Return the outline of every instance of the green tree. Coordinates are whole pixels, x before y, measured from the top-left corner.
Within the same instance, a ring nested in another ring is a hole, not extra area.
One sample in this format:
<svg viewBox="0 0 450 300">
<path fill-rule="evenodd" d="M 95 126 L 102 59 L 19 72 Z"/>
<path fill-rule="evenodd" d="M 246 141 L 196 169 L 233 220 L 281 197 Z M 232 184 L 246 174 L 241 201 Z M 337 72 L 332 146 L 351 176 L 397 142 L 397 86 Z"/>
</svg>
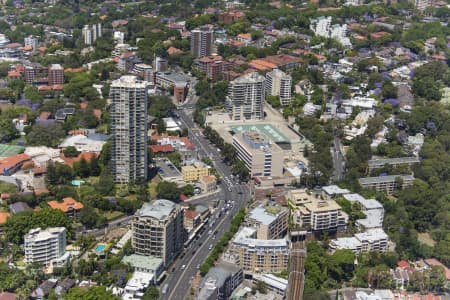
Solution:
<svg viewBox="0 0 450 300">
<path fill-rule="evenodd" d="M 4 117 L 0 117 L 0 139 L 1 141 L 5 141 L 7 142 L 18 137 L 19 136 L 19 132 L 18 131 L 15 127 L 11 119 L 8 119 Z"/>
<path fill-rule="evenodd" d="M 47 124 L 49 125 L 37 124 L 33 125 L 31 131 L 26 138 L 29 145 L 41 145 L 51 147 L 56 147 L 65 135 L 65 133 L 60 123 Z"/>
<path fill-rule="evenodd" d="M 177 183 L 171 182 L 163 181 L 158 184 L 156 189 L 158 197 L 161 198 L 176 201 L 178 201 L 181 193 L 176 184 Z"/>
<path fill-rule="evenodd" d="M 391 81 L 384 81 L 382 85 L 382 92 L 383 98 L 387 99 L 388 98 L 397 98 L 397 87 L 394 86 Z"/>
<path fill-rule="evenodd" d="M 71 228 L 72 220 L 66 216 L 64 212 L 48 208 L 37 211 L 29 211 L 11 215 L 7 220 L 4 226 L 4 231 L 7 242 L 8 241 L 19 244 L 23 242 L 24 235 L 27 234 L 30 229 L 39 227 L 43 229 L 50 227 L 67 227 L 70 239 L 71 233 Z"/>
<path fill-rule="evenodd" d="M 67 157 L 77 157 L 79 154 L 78 150 L 74 147 L 72 146 L 68 146 L 70 147 L 65 148 L 63 152 L 64 152 L 64 156 Z"/>
<path fill-rule="evenodd" d="M 98 184 L 95 187 L 98 192 L 103 195 L 109 195 L 112 191 L 114 187 L 113 177 L 111 171 L 108 167 L 104 167 L 101 172 L 100 175 Z"/>
<path fill-rule="evenodd" d="M 150 287 L 146 290 L 142 299 L 145 300 L 158 300 L 159 298 L 159 292 L 157 288 L 153 286 L 151 287 Z"/>
<path fill-rule="evenodd" d="M 111 291 L 107 291 L 105 286 L 98 286 L 96 287 L 92 287 L 86 290 L 81 288 L 77 287 L 70 289 L 68 293 L 63 296 L 65 300 L 77 300 L 81 299 L 86 300 L 119 300 L 120 298 L 116 296 L 113 295 Z"/>
</svg>

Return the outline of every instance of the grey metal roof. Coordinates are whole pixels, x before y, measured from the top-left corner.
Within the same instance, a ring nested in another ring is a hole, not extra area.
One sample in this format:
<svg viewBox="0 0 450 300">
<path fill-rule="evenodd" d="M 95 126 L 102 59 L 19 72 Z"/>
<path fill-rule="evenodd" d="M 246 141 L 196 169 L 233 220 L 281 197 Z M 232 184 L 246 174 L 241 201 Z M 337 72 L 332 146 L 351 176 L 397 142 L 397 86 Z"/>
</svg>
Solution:
<svg viewBox="0 0 450 300">
<path fill-rule="evenodd" d="M 410 181 L 414 180 L 414 176 L 412 175 L 388 175 L 390 176 L 386 176 L 370 177 L 362 178 L 358 179 L 358 181 L 361 185 L 368 184 L 382 183 L 395 181 L 396 178 L 399 177 L 403 180 Z"/>
<path fill-rule="evenodd" d="M 386 164 L 390 165 L 397 164 L 407 164 L 418 163 L 421 161 L 416 157 L 400 157 L 398 158 L 378 159 L 373 159 L 368 161 L 368 163 L 369 167 L 376 166 L 383 166 Z"/>
<path fill-rule="evenodd" d="M 153 201 L 149 203 L 144 203 L 140 210 L 136 211 L 136 215 L 142 217 L 149 217 L 154 218 L 160 220 L 164 220 L 168 218 L 168 217 L 176 207 L 176 205 L 174 202 L 164 199 L 159 199 Z"/>
</svg>

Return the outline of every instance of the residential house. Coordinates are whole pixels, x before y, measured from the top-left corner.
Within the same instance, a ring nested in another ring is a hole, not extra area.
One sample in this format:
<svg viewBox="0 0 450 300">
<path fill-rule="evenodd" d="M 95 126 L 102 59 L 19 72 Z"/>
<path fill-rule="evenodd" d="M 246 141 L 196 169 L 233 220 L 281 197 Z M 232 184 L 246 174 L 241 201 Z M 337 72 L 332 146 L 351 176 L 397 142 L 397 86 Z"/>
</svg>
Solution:
<svg viewBox="0 0 450 300">
<path fill-rule="evenodd" d="M 78 202 L 74 199 L 71 197 L 65 197 L 62 202 L 57 201 L 55 200 L 47 202 L 48 205 L 53 209 L 57 209 L 63 211 L 68 217 L 75 218 L 75 219 L 79 217 L 79 213 L 82 208 L 84 207 L 82 203 Z"/>
</svg>

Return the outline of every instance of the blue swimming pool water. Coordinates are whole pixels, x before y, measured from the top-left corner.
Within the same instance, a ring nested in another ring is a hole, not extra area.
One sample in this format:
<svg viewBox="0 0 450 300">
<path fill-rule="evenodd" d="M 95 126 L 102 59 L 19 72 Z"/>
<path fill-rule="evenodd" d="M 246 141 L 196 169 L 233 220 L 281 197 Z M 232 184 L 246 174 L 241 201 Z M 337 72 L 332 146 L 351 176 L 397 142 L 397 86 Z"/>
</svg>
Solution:
<svg viewBox="0 0 450 300">
<path fill-rule="evenodd" d="M 77 187 L 82 186 L 80 185 L 86 182 L 82 180 L 72 180 L 71 183 L 73 186 L 79 186 Z"/>
<path fill-rule="evenodd" d="M 95 251 L 97 253 L 98 253 L 102 252 L 105 248 L 106 246 L 104 244 L 100 244 L 96 246 Z"/>
</svg>

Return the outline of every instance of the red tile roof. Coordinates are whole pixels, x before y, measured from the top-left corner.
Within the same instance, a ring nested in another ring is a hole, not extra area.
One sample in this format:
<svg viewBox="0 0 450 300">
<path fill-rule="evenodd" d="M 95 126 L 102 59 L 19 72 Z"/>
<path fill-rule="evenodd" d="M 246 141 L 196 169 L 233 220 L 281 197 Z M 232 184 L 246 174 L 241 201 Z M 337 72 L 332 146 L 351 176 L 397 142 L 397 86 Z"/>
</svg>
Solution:
<svg viewBox="0 0 450 300">
<path fill-rule="evenodd" d="M 150 145 L 149 147 L 152 151 L 154 153 L 169 153 L 174 151 L 173 146 L 169 144 L 170 145 Z"/>
<path fill-rule="evenodd" d="M 178 54 L 183 53 L 183 51 L 175 47 L 171 46 L 167 49 L 167 53 L 170 55 L 174 54 Z"/>
<path fill-rule="evenodd" d="M 185 201 L 189 199 L 189 197 L 185 196 L 187 195 L 181 194 L 179 198 L 180 198 L 180 201 Z"/>
<path fill-rule="evenodd" d="M 432 259 L 424 259 L 425 263 L 431 266 L 440 266 L 444 268 L 446 278 L 448 279 L 446 280 L 450 280 L 450 269 L 449 269 L 443 264 L 441 262 L 434 258 L 430 258 Z"/>
<path fill-rule="evenodd" d="M 93 114 L 96 118 L 96 119 L 100 121 L 102 117 L 102 111 L 99 109 L 93 109 Z"/>
<path fill-rule="evenodd" d="M 19 154 L 8 157 L 2 160 L 0 160 L 0 175 L 2 175 L 5 169 L 10 169 L 22 164 L 27 161 L 31 160 L 31 157 L 26 154 L 22 153 L 23 154 Z"/>
<path fill-rule="evenodd" d="M 80 108 L 83 109 L 87 108 L 88 107 L 88 103 L 84 102 L 80 103 Z"/>
<path fill-rule="evenodd" d="M 92 152 L 82 152 L 77 156 L 79 157 L 69 158 L 65 157 L 63 153 L 61 154 L 61 158 L 63 159 L 66 164 L 72 167 L 74 163 L 79 161 L 83 158 L 88 162 L 92 160 L 92 158 L 97 157 L 97 154 Z"/>
<path fill-rule="evenodd" d="M 21 75 L 21 73 L 17 71 L 8 71 L 8 77 L 12 78 L 13 77 L 20 77 Z"/>
<path fill-rule="evenodd" d="M 247 33 L 240 33 L 242 34 L 238 34 L 237 37 L 241 39 L 247 40 L 251 40 L 251 34 Z"/>
<path fill-rule="evenodd" d="M 390 33 L 381 31 L 382 32 L 375 32 L 370 34 L 371 37 L 377 39 L 387 35 L 390 35 Z"/>
<path fill-rule="evenodd" d="M 10 215 L 10 213 L 6 212 L 0 212 L 0 224 L 5 224 L 7 219 Z"/>
<path fill-rule="evenodd" d="M 22 44 L 18 43 L 11 43 L 6 45 L 5 44 L 4 48 L 17 48 L 22 47 Z"/>
<path fill-rule="evenodd" d="M 16 300 L 17 298 L 17 294 L 8 292 L 3 292 L 1 293 L 0 294 L 0 300 Z"/>
<path fill-rule="evenodd" d="M 83 208 L 84 207 L 82 203 L 78 202 L 74 199 L 71 197 L 65 197 L 62 202 L 59 202 L 55 200 L 47 202 L 47 203 L 52 209 L 56 209 L 60 210 L 64 212 L 68 212 L 71 208 L 75 210 L 79 210 Z"/>
<path fill-rule="evenodd" d="M 200 213 L 196 211 L 190 210 L 185 210 L 184 213 L 184 217 L 188 219 L 194 219 L 200 215 Z"/>
<path fill-rule="evenodd" d="M 397 266 L 401 268 L 406 268 L 410 267 L 410 265 L 407 261 L 401 260 L 402 261 L 398 261 Z"/>
</svg>

